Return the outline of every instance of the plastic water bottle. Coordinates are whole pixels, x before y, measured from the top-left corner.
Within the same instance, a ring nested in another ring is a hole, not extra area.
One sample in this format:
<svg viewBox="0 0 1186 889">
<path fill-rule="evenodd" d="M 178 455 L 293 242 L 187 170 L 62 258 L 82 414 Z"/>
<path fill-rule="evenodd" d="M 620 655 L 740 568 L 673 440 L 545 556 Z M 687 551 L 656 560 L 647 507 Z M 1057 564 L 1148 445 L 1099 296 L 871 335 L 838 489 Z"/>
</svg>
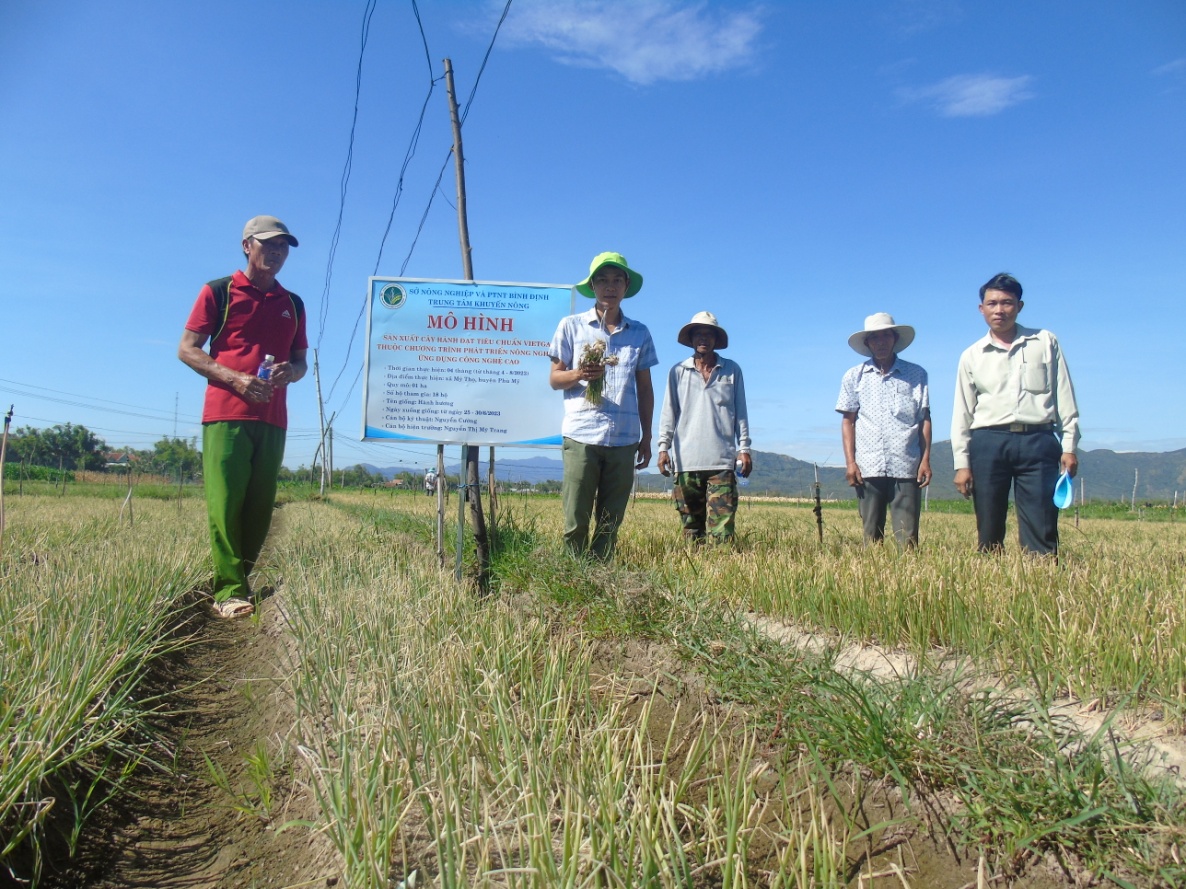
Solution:
<svg viewBox="0 0 1186 889">
<path fill-rule="evenodd" d="M 265 380 L 271 379 L 270 378 L 275 360 L 273 355 L 266 354 L 264 360 L 259 366 L 257 373 L 258 378 Z"/>
<path fill-rule="evenodd" d="M 743 464 L 741 460 L 737 458 L 735 465 L 735 472 L 737 484 L 741 487 L 749 486 L 749 479 L 740 475 Z"/>
</svg>

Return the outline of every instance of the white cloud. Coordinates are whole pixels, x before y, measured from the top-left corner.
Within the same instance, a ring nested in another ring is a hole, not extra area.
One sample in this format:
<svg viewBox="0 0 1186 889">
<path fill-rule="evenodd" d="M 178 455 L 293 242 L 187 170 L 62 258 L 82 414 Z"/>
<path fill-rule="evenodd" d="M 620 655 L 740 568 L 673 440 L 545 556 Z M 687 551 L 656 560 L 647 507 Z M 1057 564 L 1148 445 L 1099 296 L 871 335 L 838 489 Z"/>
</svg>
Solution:
<svg viewBox="0 0 1186 889">
<path fill-rule="evenodd" d="M 970 117 L 995 115 L 1018 103 L 1032 98 L 1034 94 L 1029 88 L 1034 78 L 1028 75 L 1010 78 L 981 74 L 977 75 L 957 75 L 926 87 L 899 90 L 899 94 L 905 101 L 929 104 L 945 117 Z"/>
<path fill-rule="evenodd" d="M 962 19 L 964 15 L 961 3 L 957 0 L 898 0 L 886 7 L 886 14 L 891 24 L 903 34 L 909 36 L 935 30 Z"/>
<path fill-rule="evenodd" d="M 761 27 L 760 7 L 712 9 L 707 2 L 681 2 L 677 0 L 517 0 L 512 6 L 500 38 L 510 44 L 543 46 L 562 64 L 613 70 L 634 84 L 645 85 L 660 81 L 687 81 L 746 65 Z"/>
<path fill-rule="evenodd" d="M 1159 76 L 1174 76 L 1186 73 L 1186 57 L 1180 58 L 1154 69 L 1152 73 Z"/>
<path fill-rule="evenodd" d="M 1165 94 L 1173 94 L 1186 87 L 1186 57 L 1181 57 L 1154 69 L 1151 73 L 1156 77 L 1161 78 L 1166 85 Z"/>
</svg>

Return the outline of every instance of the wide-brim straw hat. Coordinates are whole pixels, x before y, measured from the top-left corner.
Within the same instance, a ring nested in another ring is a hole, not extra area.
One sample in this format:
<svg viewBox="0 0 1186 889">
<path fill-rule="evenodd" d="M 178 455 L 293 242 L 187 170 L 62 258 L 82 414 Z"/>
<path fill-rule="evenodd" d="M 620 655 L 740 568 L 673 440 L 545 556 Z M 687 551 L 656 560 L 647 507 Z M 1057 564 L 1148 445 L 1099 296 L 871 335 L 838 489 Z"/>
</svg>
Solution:
<svg viewBox="0 0 1186 889">
<path fill-rule="evenodd" d="M 899 334 L 893 350 L 895 354 L 900 352 L 907 348 L 913 341 L 915 334 L 914 328 L 908 325 L 896 324 L 892 316 L 887 313 L 876 313 L 866 317 L 864 329 L 854 332 L 847 341 L 852 349 L 863 356 L 872 357 L 872 352 L 865 343 L 865 339 L 869 334 L 885 330 L 895 330 Z"/>
<path fill-rule="evenodd" d="M 679 332 L 677 340 L 681 345 L 692 347 L 691 332 L 694 327 L 713 327 L 716 331 L 716 338 L 715 349 L 725 349 L 728 345 L 728 335 L 724 328 L 718 324 L 716 316 L 709 312 L 703 311 L 693 316 L 690 322 L 684 325 Z"/>
<path fill-rule="evenodd" d="M 587 278 L 575 285 L 575 290 L 589 298 L 596 298 L 591 285 L 592 279 L 600 268 L 606 265 L 616 266 L 624 271 L 628 276 L 627 289 L 624 298 L 632 297 L 640 291 L 643 285 L 643 275 L 629 267 L 625 258 L 622 254 L 615 252 L 604 252 L 597 255 L 591 262 Z"/>
</svg>

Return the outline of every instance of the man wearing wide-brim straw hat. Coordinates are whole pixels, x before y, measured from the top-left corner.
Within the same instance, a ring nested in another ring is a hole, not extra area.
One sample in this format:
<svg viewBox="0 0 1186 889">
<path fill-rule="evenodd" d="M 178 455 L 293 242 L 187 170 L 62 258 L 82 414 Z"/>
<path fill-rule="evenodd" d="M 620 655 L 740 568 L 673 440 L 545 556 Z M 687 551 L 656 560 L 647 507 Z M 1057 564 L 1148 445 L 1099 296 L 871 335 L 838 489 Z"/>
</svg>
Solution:
<svg viewBox="0 0 1186 889">
<path fill-rule="evenodd" d="M 729 344 L 728 334 L 711 312 L 701 311 L 679 331 L 677 342 L 693 350 L 692 356 L 670 368 L 658 436 L 658 469 L 666 476 L 674 474 L 673 497 L 682 522 L 685 541 L 733 542 L 738 501 L 737 476 L 748 477 L 752 468 L 747 409 L 742 372 L 737 363 L 717 354 Z"/>
<path fill-rule="evenodd" d="M 922 489 L 930 483 L 931 426 L 927 372 L 921 367 L 903 360 L 897 355 L 912 343 L 916 332 L 909 325 L 897 324 L 887 312 L 868 316 L 862 329 L 853 333 L 847 341 L 852 349 L 870 359 L 845 372 L 836 410 L 842 414 L 842 441 L 846 465 L 846 482 L 856 490 L 865 541 L 882 542 L 888 508 L 896 541 L 909 548 L 918 544 Z"/>
<path fill-rule="evenodd" d="M 592 259 L 587 277 L 573 287 L 575 294 L 595 300 L 592 308 L 561 320 L 548 351 L 551 361 L 550 386 L 563 392 L 565 413 L 562 427 L 564 542 L 570 552 L 581 557 L 588 552 L 607 561 L 612 555 L 633 487 L 634 472 L 650 463 L 654 397 L 650 369 L 659 361 L 647 326 L 623 314 L 620 303 L 641 291 L 643 278 L 619 252 L 603 252 Z M 590 520 L 595 522 L 590 542 Z"/>
</svg>

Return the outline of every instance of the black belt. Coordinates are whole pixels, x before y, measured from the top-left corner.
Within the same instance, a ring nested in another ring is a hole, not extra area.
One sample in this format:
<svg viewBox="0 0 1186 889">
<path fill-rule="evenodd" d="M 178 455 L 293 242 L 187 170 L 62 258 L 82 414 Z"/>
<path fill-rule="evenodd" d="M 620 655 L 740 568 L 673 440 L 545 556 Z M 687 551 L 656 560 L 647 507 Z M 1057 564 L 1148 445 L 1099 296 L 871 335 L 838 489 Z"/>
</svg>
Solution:
<svg viewBox="0 0 1186 889">
<path fill-rule="evenodd" d="M 1054 423 L 1035 424 L 1015 423 L 1004 424 L 980 427 L 977 427 L 982 430 L 1029 434 L 1027 433 L 1052 433 L 1054 430 Z"/>
</svg>

